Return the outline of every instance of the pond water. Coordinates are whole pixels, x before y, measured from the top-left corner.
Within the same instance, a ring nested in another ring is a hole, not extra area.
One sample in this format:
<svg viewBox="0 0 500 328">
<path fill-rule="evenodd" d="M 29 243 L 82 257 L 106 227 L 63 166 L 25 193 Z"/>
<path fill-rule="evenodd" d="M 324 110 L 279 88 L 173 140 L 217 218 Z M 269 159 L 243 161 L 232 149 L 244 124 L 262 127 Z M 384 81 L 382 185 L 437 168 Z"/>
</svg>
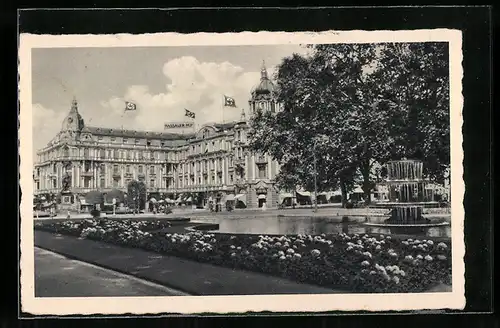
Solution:
<svg viewBox="0 0 500 328">
<path fill-rule="evenodd" d="M 392 234 L 409 235 L 433 237 L 451 237 L 451 226 L 443 226 L 423 228 L 387 227 L 372 227 L 364 225 L 365 217 L 348 217 L 349 223 L 342 223 L 342 217 L 334 218 L 304 217 L 274 217 L 233 218 L 214 217 L 198 218 L 192 221 L 216 223 L 219 224 L 218 232 L 225 233 L 263 234 L 280 235 L 313 234 L 313 235 L 338 233 L 379 234 Z"/>
</svg>

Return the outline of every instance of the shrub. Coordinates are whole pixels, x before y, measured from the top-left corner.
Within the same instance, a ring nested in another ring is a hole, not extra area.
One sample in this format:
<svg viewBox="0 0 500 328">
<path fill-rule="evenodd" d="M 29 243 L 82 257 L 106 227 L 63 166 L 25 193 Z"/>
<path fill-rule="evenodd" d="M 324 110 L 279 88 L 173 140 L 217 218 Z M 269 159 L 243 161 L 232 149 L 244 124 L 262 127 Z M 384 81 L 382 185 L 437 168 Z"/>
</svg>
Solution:
<svg viewBox="0 0 500 328">
<path fill-rule="evenodd" d="M 92 209 L 90 213 L 93 218 L 101 217 L 100 216 L 100 211 L 96 209 Z"/>
<path fill-rule="evenodd" d="M 349 201 L 348 201 L 345 206 L 345 208 L 350 209 L 354 208 L 354 206 L 353 202 Z"/>
</svg>

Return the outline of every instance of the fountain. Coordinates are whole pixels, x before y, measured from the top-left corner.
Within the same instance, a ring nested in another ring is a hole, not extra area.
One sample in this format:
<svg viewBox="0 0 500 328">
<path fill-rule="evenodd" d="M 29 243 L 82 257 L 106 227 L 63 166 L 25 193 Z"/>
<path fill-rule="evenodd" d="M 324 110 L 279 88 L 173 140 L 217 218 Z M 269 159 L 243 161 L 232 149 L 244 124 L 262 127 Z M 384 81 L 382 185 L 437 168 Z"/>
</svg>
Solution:
<svg viewBox="0 0 500 328">
<path fill-rule="evenodd" d="M 427 199 L 426 190 L 426 182 L 423 178 L 423 162 L 416 160 L 412 160 L 404 159 L 402 160 L 387 162 L 387 183 L 389 195 L 389 202 L 377 204 L 375 207 L 381 207 L 390 209 L 389 215 L 391 216 L 382 223 L 366 223 L 370 225 L 401 226 L 403 227 L 418 226 L 432 226 L 448 224 L 444 222 L 433 222 L 423 216 L 423 208 L 432 206 L 435 202 Z"/>
</svg>

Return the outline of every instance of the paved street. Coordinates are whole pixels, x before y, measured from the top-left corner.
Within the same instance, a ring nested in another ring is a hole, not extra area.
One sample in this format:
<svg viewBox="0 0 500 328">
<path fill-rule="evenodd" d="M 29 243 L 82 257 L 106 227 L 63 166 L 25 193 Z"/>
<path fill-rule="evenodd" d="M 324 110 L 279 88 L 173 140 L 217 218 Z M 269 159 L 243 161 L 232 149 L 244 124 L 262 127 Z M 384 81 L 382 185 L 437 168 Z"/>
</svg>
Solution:
<svg viewBox="0 0 500 328">
<path fill-rule="evenodd" d="M 99 297 L 114 296 L 165 296 L 186 295 L 181 292 L 129 276 L 125 275 L 82 262 L 69 259 L 55 253 L 40 249 L 35 247 L 35 297 L 84 297 L 95 296 Z"/>
</svg>

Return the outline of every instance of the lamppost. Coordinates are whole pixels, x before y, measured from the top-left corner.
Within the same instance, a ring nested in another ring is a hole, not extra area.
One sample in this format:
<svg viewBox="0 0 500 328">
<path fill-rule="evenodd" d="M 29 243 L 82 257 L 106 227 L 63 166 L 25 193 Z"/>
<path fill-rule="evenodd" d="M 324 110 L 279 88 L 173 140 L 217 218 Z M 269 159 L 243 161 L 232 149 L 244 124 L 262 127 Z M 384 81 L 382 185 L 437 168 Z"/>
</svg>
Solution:
<svg viewBox="0 0 500 328">
<path fill-rule="evenodd" d="M 317 212 L 318 208 L 317 195 L 317 165 L 316 152 L 317 140 L 315 137 L 313 145 L 313 160 L 314 180 L 314 212 Z"/>
</svg>

